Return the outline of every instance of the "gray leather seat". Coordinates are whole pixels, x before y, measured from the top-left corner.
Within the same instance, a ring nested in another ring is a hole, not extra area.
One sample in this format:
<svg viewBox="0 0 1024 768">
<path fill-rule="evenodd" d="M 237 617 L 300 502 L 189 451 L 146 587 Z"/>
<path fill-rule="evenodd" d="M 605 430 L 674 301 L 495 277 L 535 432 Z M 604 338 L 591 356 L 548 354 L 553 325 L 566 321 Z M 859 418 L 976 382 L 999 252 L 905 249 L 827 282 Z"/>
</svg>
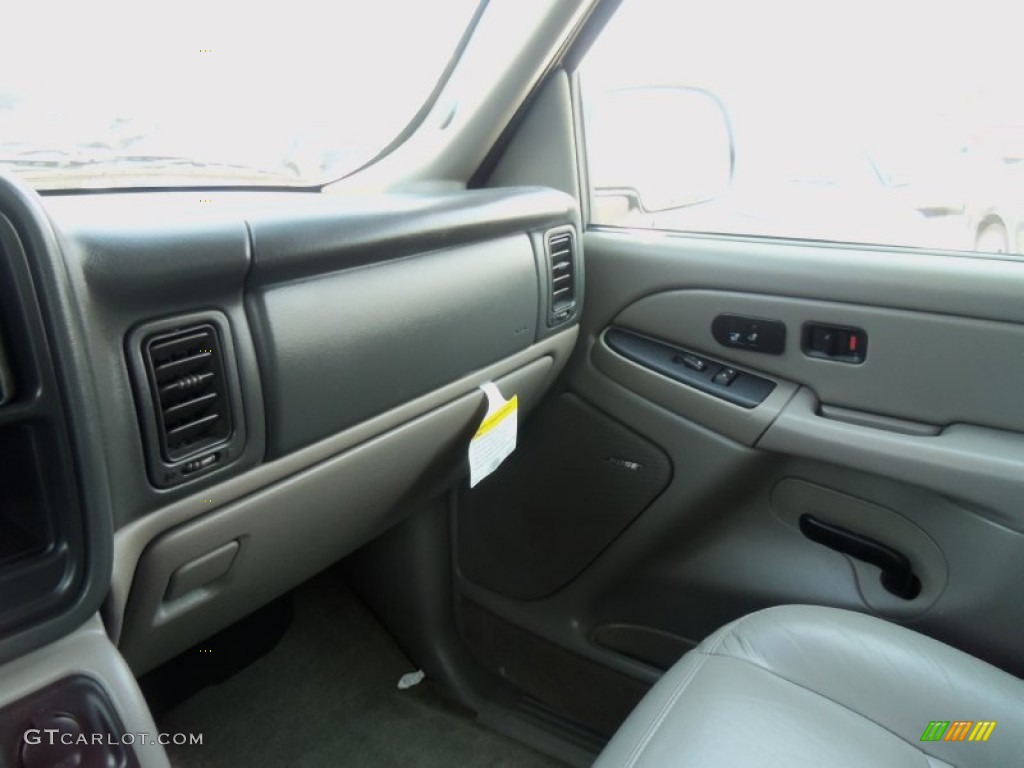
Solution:
<svg viewBox="0 0 1024 768">
<path fill-rule="evenodd" d="M 1024 766 L 1024 681 L 942 643 L 902 627 L 850 611 L 808 606 L 785 606 L 756 612 L 718 630 L 670 669 L 625 722 L 595 764 L 599 768 L 689 766 L 871 767 L 906 766 Z M 921 741 L 931 721 L 956 721 L 997 721 L 986 742 L 969 740 L 977 725 L 960 727 L 964 741 Z"/>
</svg>

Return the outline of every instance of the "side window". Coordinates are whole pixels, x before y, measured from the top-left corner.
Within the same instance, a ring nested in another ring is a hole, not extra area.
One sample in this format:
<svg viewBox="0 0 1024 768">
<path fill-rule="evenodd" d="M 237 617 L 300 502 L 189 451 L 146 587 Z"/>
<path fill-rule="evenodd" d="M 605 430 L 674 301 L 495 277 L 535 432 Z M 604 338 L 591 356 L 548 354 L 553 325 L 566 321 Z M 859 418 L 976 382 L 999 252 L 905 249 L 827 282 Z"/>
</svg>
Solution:
<svg viewBox="0 0 1024 768">
<path fill-rule="evenodd" d="M 981 0 L 972 4 L 876 0 L 837 4 L 810 0 L 723 0 L 688 4 L 651 0 L 625 0 L 583 61 L 580 71 L 592 223 L 597 225 L 1015 254 L 1024 252 L 1024 102 L 1020 97 L 1014 58 L 1016 27 L 995 22 L 1015 7 L 1007 1 Z"/>
</svg>

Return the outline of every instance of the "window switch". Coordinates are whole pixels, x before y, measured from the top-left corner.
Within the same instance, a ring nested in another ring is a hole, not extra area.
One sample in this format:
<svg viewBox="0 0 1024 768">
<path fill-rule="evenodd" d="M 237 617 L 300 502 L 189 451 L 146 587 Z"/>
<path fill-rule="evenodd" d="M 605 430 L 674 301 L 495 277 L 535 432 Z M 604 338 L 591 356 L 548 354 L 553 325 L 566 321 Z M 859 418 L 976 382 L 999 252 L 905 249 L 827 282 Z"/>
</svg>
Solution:
<svg viewBox="0 0 1024 768">
<path fill-rule="evenodd" d="M 704 372 L 708 366 L 708 362 L 692 354 L 686 354 L 684 355 L 677 355 L 673 358 L 674 362 L 682 364 L 691 369 L 700 372 Z"/>
<path fill-rule="evenodd" d="M 724 367 L 720 372 L 716 374 L 712 380 L 716 384 L 727 387 L 730 386 L 738 375 L 738 371 L 728 367 Z"/>
</svg>

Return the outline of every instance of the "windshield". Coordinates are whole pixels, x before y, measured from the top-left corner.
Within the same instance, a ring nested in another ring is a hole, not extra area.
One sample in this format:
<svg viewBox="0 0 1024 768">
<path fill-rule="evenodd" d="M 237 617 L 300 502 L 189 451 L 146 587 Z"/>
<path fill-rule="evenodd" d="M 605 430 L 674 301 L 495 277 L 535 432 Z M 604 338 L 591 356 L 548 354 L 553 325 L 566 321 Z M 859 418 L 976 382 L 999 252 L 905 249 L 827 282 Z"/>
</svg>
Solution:
<svg viewBox="0 0 1024 768">
<path fill-rule="evenodd" d="M 377 0 L 373 2 L 292 0 L 285 3 L 209 2 L 141 3 L 136 0 L 100 0 L 88 3 L 40 1 L 19 6 L 17 26 L 8 27 L 0 55 L 0 169 L 11 170 L 39 188 L 220 184 L 315 184 L 345 176 L 374 158 L 402 133 L 430 98 L 467 29 L 480 0 Z"/>
</svg>

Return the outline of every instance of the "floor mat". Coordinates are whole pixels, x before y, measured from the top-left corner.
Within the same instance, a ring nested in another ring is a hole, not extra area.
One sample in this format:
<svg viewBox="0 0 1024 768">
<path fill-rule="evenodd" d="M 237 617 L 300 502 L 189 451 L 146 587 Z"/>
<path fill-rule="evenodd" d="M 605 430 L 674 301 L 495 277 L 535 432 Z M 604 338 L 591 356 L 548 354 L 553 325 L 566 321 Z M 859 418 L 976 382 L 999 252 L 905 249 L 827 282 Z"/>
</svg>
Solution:
<svg viewBox="0 0 1024 768">
<path fill-rule="evenodd" d="M 239 766 L 380 766 L 553 768 L 562 764 L 478 725 L 467 710 L 448 702 L 429 680 L 403 692 L 396 688 L 400 676 L 414 669 L 384 629 L 347 589 L 336 573 L 329 571 L 295 591 L 294 622 L 274 649 L 226 681 L 204 689 L 157 718 L 162 733 L 202 733 L 202 746 L 168 746 L 169 757 L 176 768 L 225 768 Z"/>
</svg>

